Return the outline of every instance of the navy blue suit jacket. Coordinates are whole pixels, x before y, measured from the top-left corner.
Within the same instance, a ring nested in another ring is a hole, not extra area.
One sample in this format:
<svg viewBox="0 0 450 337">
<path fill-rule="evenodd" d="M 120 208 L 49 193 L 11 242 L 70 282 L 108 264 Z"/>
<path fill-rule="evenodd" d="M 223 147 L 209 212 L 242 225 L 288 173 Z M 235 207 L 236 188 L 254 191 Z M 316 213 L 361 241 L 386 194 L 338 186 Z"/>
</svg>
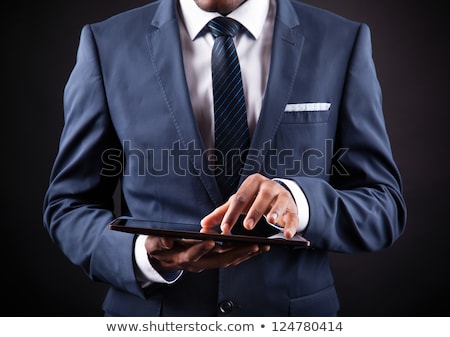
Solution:
<svg viewBox="0 0 450 337">
<path fill-rule="evenodd" d="M 202 142 L 192 110 L 184 72 L 175 0 L 163 0 L 135 9 L 83 28 L 76 63 L 66 87 L 64 100 L 65 124 L 45 201 L 44 221 L 52 238 L 72 262 L 82 267 L 93 280 L 108 283 L 111 287 L 104 304 L 105 311 L 110 315 L 144 316 L 163 315 L 206 316 L 219 314 L 218 304 L 229 299 L 235 304 L 228 315 L 275 316 L 302 315 L 324 316 L 337 314 L 339 307 L 326 252 L 354 252 L 379 250 L 391 245 L 403 231 L 406 214 L 399 173 L 393 159 L 383 117 L 381 94 L 371 54 L 370 32 L 367 26 L 293 0 L 278 0 L 269 78 L 261 112 L 242 179 L 253 173 L 295 180 L 305 193 L 310 206 L 310 219 L 304 235 L 311 241 L 313 249 L 273 248 L 268 252 L 237 266 L 195 274 L 185 273 L 174 285 L 153 285 L 143 290 L 136 281 L 133 256 L 134 235 L 107 230 L 107 224 L 114 219 L 112 195 L 120 179 L 124 209 L 133 217 L 175 224 L 194 224 L 223 202 L 214 177 L 209 172 Z M 327 102 L 331 105 L 316 109 L 303 103 Z"/>
</svg>

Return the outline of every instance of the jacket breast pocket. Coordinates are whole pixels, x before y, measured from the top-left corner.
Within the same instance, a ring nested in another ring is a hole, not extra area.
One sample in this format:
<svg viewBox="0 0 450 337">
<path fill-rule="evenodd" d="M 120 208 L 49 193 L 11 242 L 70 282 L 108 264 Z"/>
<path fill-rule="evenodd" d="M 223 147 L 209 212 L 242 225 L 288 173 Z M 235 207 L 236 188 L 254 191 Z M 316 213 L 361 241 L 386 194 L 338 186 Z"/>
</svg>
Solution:
<svg viewBox="0 0 450 337">
<path fill-rule="evenodd" d="M 280 123 L 292 124 L 296 124 L 319 123 L 327 123 L 330 118 L 330 110 L 316 110 L 312 111 L 286 111 Z"/>
</svg>

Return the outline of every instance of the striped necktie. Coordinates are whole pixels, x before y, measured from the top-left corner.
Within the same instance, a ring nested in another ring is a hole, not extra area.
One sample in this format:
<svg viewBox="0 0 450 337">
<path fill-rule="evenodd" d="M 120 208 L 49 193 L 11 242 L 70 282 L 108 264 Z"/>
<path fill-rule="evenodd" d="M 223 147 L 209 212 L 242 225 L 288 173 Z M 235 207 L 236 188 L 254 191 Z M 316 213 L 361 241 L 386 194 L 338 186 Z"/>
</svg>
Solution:
<svg viewBox="0 0 450 337">
<path fill-rule="evenodd" d="M 234 45 L 233 38 L 241 28 L 240 24 L 232 19 L 224 17 L 217 17 L 209 22 L 208 26 L 215 40 L 212 52 L 211 64 L 212 68 L 215 126 L 215 134 L 216 178 L 224 200 L 228 199 L 237 189 L 241 172 L 249 145 L 249 135 L 245 100 L 238 56 Z"/>
</svg>

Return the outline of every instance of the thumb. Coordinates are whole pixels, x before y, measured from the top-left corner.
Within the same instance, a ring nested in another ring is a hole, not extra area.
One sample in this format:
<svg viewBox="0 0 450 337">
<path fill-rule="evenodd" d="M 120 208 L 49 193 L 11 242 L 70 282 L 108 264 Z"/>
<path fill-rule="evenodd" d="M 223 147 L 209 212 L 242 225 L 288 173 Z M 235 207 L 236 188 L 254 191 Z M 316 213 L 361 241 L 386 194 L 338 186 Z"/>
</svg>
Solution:
<svg viewBox="0 0 450 337">
<path fill-rule="evenodd" d="M 229 201 L 226 202 L 226 203 L 220 206 L 210 213 L 203 218 L 200 223 L 203 228 L 211 228 L 216 227 L 220 225 L 229 207 Z"/>
<path fill-rule="evenodd" d="M 173 239 L 165 237 L 149 236 L 148 235 L 145 241 L 145 247 L 148 253 L 150 254 L 159 251 L 167 250 L 172 248 L 173 246 Z"/>
</svg>

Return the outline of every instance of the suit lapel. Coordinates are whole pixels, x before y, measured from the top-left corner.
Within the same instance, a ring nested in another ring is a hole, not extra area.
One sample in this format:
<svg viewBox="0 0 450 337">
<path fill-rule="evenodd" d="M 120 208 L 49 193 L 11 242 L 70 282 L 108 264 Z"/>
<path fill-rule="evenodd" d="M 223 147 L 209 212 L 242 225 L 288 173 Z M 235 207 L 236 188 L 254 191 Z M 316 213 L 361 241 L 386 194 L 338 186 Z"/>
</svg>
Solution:
<svg viewBox="0 0 450 337">
<path fill-rule="evenodd" d="M 251 148 L 246 165 L 244 169 L 242 180 L 249 175 L 260 171 L 264 163 L 264 157 L 270 147 L 281 120 L 283 116 L 285 107 L 291 95 L 292 89 L 298 70 L 303 46 L 304 38 L 299 32 L 299 20 L 289 1 L 277 1 L 277 12 L 275 21 L 271 62 L 268 82 L 260 117 L 258 121 L 252 141 Z"/>
<path fill-rule="evenodd" d="M 176 13 L 176 1 L 162 1 L 159 6 L 152 21 L 152 25 L 147 37 L 151 60 L 158 79 L 162 94 L 166 102 L 170 115 L 178 134 L 181 144 L 185 149 L 189 149 L 190 157 L 194 172 L 199 172 L 198 176 L 205 188 L 214 204 L 219 205 L 222 199 L 214 176 L 208 172 L 203 172 L 209 168 L 207 156 L 203 155 L 205 149 L 196 122 L 193 112 L 185 75 L 180 39 L 178 21 Z"/>
</svg>

